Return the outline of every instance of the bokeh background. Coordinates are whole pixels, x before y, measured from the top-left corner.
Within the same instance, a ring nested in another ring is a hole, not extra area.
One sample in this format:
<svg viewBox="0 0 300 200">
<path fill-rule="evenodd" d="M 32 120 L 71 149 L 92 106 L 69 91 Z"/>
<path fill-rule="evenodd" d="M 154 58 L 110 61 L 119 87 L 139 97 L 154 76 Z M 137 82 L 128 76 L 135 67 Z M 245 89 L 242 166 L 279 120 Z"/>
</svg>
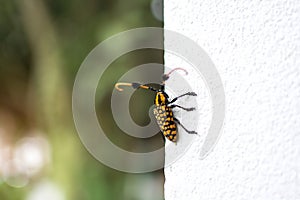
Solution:
<svg viewBox="0 0 300 200">
<path fill-rule="evenodd" d="M 115 34 L 129 29 L 147 26 L 162 27 L 162 1 L 118 0 L 89 0 L 85 1 L 77 0 L 2 0 L 0 4 L 0 200 L 17 200 L 21 199 L 30 200 L 97 200 L 101 199 L 148 200 L 163 199 L 163 189 L 164 179 L 162 170 L 143 174 L 130 174 L 114 170 L 102 164 L 91 156 L 82 144 L 76 131 L 72 117 L 72 87 L 78 69 L 85 58 L 92 49 L 102 41 Z M 96 106 L 99 122 L 111 140 L 118 145 L 130 151 L 143 152 L 163 147 L 162 137 L 158 135 L 147 139 L 136 139 L 125 134 L 115 125 L 110 108 L 110 98 L 114 85 L 122 75 L 135 66 L 146 63 L 163 63 L 163 52 L 158 50 L 146 49 L 129 53 L 120 57 L 108 68 L 99 83 L 96 98 Z M 136 91 L 131 100 L 130 110 L 133 118 L 137 124 L 146 125 L 149 121 L 148 110 L 152 103 L 154 94 L 147 91 Z M 163 35 L 157 36 L 163 41 Z"/>
</svg>

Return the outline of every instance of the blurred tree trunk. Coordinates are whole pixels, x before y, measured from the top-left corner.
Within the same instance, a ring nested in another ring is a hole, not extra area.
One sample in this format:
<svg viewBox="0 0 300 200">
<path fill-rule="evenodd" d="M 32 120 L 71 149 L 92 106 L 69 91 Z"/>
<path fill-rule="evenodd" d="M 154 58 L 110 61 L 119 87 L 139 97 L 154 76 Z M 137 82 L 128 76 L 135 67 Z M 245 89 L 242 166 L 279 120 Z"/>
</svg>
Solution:
<svg viewBox="0 0 300 200">
<path fill-rule="evenodd" d="M 64 71 L 60 52 L 59 41 L 47 10 L 42 0 L 20 0 L 18 5 L 22 16 L 24 28 L 28 39 L 32 54 L 32 69 L 33 69 L 29 99 L 29 108 L 38 108 L 34 114 L 37 122 L 37 126 L 45 130 L 50 140 L 52 147 L 52 160 L 50 173 L 50 177 L 61 186 L 65 193 L 67 199 L 71 199 L 72 182 L 74 183 L 72 174 L 76 171 L 74 167 L 78 166 L 76 158 L 76 144 L 75 137 L 70 136 L 74 133 L 71 123 L 71 102 L 70 95 L 67 91 L 67 82 L 64 78 Z"/>
</svg>

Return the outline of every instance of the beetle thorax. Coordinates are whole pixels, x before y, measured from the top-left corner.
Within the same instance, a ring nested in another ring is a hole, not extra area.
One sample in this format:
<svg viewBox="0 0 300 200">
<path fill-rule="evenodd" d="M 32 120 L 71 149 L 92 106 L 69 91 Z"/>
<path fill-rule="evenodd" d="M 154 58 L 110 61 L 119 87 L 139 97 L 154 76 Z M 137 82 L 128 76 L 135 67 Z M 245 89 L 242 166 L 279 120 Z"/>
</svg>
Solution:
<svg viewBox="0 0 300 200">
<path fill-rule="evenodd" d="M 166 105 L 166 101 L 167 101 L 166 95 L 162 92 L 157 92 L 155 99 L 155 102 L 154 102 L 156 106 L 165 105 Z"/>
</svg>

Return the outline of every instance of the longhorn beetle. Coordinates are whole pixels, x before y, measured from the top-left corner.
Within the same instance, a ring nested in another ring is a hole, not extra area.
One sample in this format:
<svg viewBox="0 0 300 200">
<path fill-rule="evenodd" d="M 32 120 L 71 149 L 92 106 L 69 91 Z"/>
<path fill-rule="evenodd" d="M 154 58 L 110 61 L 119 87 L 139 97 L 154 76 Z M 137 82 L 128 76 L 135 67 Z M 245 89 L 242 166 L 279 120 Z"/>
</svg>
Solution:
<svg viewBox="0 0 300 200">
<path fill-rule="evenodd" d="M 138 83 L 116 83 L 115 88 L 120 91 L 124 91 L 118 86 L 130 86 L 134 89 L 140 89 L 138 88 L 149 90 L 156 92 L 156 95 L 154 101 L 155 107 L 153 111 L 158 124 L 160 129 L 165 137 L 171 141 L 176 143 L 177 137 L 177 128 L 176 123 L 182 127 L 187 133 L 192 134 L 197 134 L 197 132 L 188 130 L 181 124 L 179 120 L 174 117 L 172 109 L 176 107 L 180 108 L 186 111 L 192 111 L 196 109 L 194 107 L 188 108 L 183 107 L 172 103 L 176 102 L 178 98 L 185 96 L 197 96 L 197 94 L 193 92 L 188 92 L 177 97 L 169 101 L 169 95 L 164 91 L 165 81 L 168 80 L 171 73 L 177 70 L 183 70 L 187 74 L 185 70 L 181 68 L 176 68 L 167 73 L 162 76 L 163 81 L 160 85 L 160 89 L 156 89 L 152 87 Z"/>
</svg>

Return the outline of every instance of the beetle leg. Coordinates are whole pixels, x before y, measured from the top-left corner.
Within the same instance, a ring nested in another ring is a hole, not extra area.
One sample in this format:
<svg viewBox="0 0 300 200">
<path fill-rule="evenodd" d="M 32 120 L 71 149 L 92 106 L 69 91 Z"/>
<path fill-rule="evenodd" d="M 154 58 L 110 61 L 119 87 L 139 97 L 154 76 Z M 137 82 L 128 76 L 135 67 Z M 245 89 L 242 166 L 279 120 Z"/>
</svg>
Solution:
<svg viewBox="0 0 300 200">
<path fill-rule="evenodd" d="M 169 106 L 171 108 L 177 107 L 182 109 L 186 111 L 191 111 L 195 110 L 195 107 L 187 108 L 174 104 Z"/>
<path fill-rule="evenodd" d="M 187 133 L 192 134 L 199 134 L 195 131 L 191 131 L 186 129 L 180 122 L 177 118 L 173 118 L 175 122 L 183 128 Z"/>
<path fill-rule="evenodd" d="M 169 104 L 173 103 L 179 99 L 180 98 L 184 96 L 196 96 L 198 95 L 194 92 L 188 92 L 186 93 L 181 95 L 175 98 L 168 103 Z"/>
</svg>

